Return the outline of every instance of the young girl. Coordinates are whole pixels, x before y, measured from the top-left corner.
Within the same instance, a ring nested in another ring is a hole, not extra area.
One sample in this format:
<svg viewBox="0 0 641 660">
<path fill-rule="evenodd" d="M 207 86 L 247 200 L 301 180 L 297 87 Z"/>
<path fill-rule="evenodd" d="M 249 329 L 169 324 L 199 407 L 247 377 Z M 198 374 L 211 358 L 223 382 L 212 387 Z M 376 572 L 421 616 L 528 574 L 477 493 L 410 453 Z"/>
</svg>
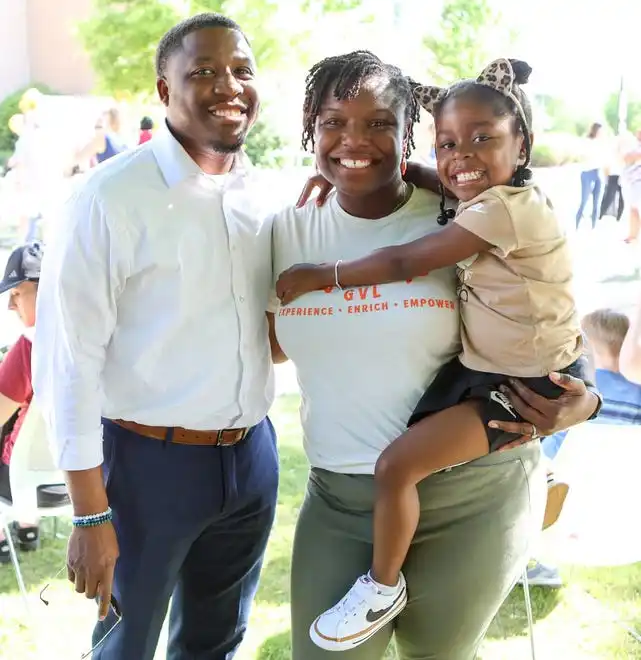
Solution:
<svg viewBox="0 0 641 660">
<path fill-rule="evenodd" d="M 442 368 L 419 402 L 404 433 L 381 454 L 376 467 L 377 496 L 374 519 L 374 557 L 369 575 L 361 576 L 338 605 L 319 616 L 309 629 L 313 640 L 324 648 L 343 651 L 367 640 L 404 608 L 407 598 L 402 568 L 420 516 L 417 483 L 436 471 L 478 458 L 516 439 L 512 435 L 487 427 L 490 420 L 521 420 L 501 390 L 512 376 L 547 398 L 562 395 L 560 371 L 583 379 L 585 372 L 581 332 L 571 288 L 572 273 L 569 250 L 559 223 L 546 197 L 529 181 L 532 138 L 531 105 L 519 86 L 527 82 L 531 69 L 525 62 L 503 59 L 491 63 L 476 80 L 465 80 L 445 89 L 418 86 L 415 92 L 422 106 L 435 116 L 437 167 L 440 181 L 460 202 L 457 212 L 446 209 L 443 193 L 439 223 L 452 225 L 411 243 L 384 248 L 358 260 L 317 265 L 299 264 L 282 273 L 277 283 L 277 294 L 284 305 L 308 291 L 334 286 L 340 288 L 408 280 L 457 263 L 463 353 Z M 374 602 L 368 595 L 372 581 L 378 590 Z M 539 435 L 533 426 L 532 438 Z"/>
</svg>

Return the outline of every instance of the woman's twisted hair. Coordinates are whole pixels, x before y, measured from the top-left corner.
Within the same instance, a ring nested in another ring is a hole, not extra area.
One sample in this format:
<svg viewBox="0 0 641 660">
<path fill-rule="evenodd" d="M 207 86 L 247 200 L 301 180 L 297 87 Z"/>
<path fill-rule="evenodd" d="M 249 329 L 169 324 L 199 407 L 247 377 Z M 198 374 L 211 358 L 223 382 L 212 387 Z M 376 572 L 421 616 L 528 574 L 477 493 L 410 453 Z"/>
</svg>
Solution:
<svg viewBox="0 0 641 660">
<path fill-rule="evenodd" d="M 332 91 L 335 98 L 340 101 L 353 99 L 358 95 L 364 82 L 374 77 L 386 78 L 399 102 L 404 104 L 407 124 L 406 141 L 406 156 L 409 156 L 414 147 L 413 124 L 419 121 L 420 107 L 413 91 L 417 84 L 402 73 L 399 68 L 381 61 L 376 55 L 366 50 L 358 50 L 347 54 L 325 58 L 311 67 L 307 75 L 303 112 L 302 146 L 304 150 L 314 151 L 314 135 L 315 123 L 327 94 Z"/>
</svg>

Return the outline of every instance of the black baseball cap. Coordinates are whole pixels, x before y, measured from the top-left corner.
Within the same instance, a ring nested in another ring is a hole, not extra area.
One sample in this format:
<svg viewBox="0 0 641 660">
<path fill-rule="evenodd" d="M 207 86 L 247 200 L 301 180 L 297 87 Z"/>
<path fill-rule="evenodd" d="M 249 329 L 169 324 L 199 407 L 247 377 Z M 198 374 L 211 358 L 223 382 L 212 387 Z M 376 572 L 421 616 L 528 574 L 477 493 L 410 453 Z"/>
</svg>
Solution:
<svg viewBox="0 0 641 660">
<path fill-rule="evenodd" d="M 21 246 L 15 249 L 11 254 L 7 262 L 3 279 L 0 283 L 0 294 L 9 290 L 26 281 L 39 281 L 43 254 L 43 244 L 39 242 L 33 242 Z"/>
</svg>

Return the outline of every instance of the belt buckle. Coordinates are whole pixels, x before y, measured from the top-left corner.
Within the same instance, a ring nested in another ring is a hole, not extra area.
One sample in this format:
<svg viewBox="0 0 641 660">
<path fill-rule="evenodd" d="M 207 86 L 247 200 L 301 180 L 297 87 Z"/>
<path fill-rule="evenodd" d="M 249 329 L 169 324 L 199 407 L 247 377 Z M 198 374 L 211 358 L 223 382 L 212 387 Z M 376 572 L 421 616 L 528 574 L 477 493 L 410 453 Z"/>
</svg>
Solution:
<svg viewBox="0 0 641 660">
<path fill-rule="evenodd" d="M 234 431 L 234 430 L 238 433 L 239 429 L 222 429 L 217 432 L 216 441 L 216 446 L 232 446 L 243 440 L 246 436 L 248 432 L 248 428 L 245 428 L 242 432 L 241 436 L 236 439 L 232 442 L 224 443 L 226 442 L 221 442 L 222 438 L 224 432 L 229 431 Z"/>
<path fill-rule="evenodd" d="M 232 446 L 238 442 L 238 439 L 231 442 L 222 442 L 224 432 L 225 433 L 234 429 L 220 429 L 217 434 L 216 439 L 216 446 L 226 447 L 228 446 Z"/>
</svg>

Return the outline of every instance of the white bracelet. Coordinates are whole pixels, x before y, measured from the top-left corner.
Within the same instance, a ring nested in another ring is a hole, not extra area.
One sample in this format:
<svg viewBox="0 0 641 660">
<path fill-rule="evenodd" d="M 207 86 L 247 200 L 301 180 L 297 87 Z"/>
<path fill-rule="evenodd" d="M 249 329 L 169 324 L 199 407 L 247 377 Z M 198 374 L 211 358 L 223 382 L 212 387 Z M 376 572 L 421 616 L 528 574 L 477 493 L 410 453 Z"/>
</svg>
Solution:
<svg viewBox="0 0 641 660">
<path fill-rule="evenodd" d="M 337 260 L 334 267 L 335 279 L 335 284 L 338 289 L 343 290 L 343 287 L 340 285 L 338 275 L 338 267 L 341 262 L 342 264 L 342 260 L 338 259 L 340 260 Z"/>
</svg>

